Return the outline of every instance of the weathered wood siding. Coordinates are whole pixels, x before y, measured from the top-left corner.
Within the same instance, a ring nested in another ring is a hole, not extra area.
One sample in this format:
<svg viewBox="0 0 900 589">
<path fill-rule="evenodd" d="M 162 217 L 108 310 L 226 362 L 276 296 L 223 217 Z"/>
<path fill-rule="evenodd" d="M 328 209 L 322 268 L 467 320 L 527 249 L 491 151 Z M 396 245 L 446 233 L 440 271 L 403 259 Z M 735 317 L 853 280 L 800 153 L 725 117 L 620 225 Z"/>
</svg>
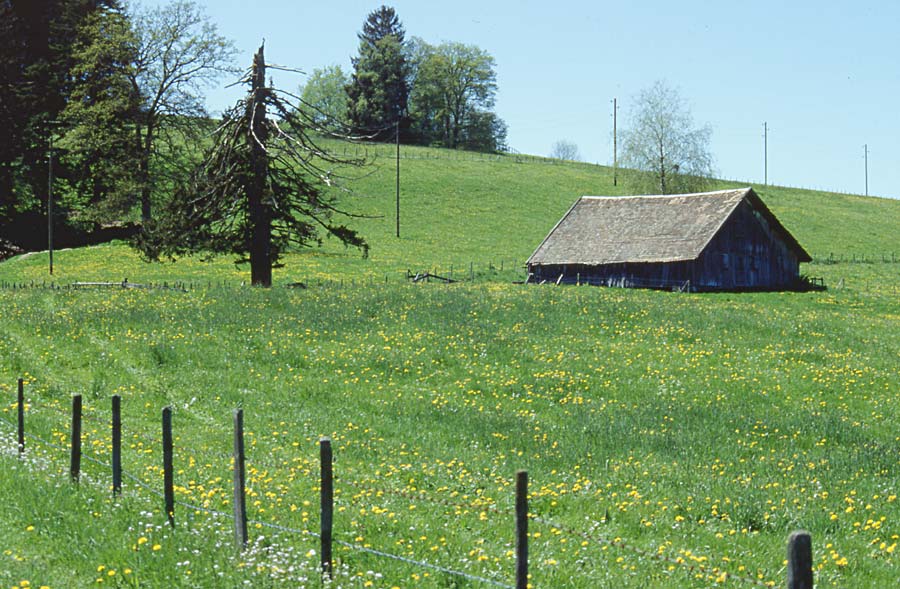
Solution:
<svg viewBox="0 0 900 589">
<path fill-rule="evenodd" d="M 763 216 L 745 200 L 736 208 L 696 260 L 662 263 L 625 263 L 594 266 L 578 265 L 533 265 L 528 268 L 533 281 L 592 284 L 597 285 L 696 290 L 760 290 L 789 288 L 797 282 L 799 277 L 799 262 L 797 257 L 773 230 Z"/>
<path fill-rule="evenodd" d="M 714 289 L 778 289 L 792 286 L 799 279 L 799 262 L 796 256 L 771 228 L 763 216 L 744 201 L 736 209 L 696 261 L 697 282 L 699 287 Z"/>
</svg>

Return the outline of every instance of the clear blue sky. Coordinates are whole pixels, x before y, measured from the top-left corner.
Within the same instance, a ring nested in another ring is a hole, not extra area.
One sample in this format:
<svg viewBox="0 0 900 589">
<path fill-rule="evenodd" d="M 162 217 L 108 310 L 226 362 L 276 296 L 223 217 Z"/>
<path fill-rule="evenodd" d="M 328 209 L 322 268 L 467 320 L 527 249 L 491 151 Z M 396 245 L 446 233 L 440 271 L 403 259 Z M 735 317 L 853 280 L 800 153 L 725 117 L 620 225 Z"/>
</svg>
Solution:
<svg viewBox="0 0 900 589">
<path fill-rule="evenodd" d="M 612 98 L 619 98 L 621 129 L 627 123 L 631 97 L 660 78 L 681 91 L 698 123 L 709 123 L 713 129 L 712 147 L 719 176 L 757 183 L 764 181 L 763 122 L 769 122 L 768 173 L 770 183 L 861 193 L 865 192 L 864 144 L 868 144 L 869 194 L 900 198 L 900 3 L 895 0 L 859 1 L 757 0 L 752 2 L 725 0 L 638 1 L 456 0 L 450 2 L 400 0 L 385 3 L 395 8 L 409 36 L 419 36 L 432 43 L 448 40 L 478 45 L 496 58 L 499 89 L 495 111 L 509 124 L 509 145 L 524 153 L 547 155 L 556 139 L 576 142 L 584 160 L 605 164 L 612 163 Z M 357 34 L 367 14 L 382 3 L 353 0 L 199 0 L 224 35 L 234 40 L 245 63 L 265 37 L 267 61 L 309 70 L 337 63 L 349 71 L 351 58 L 357 51 Z M 240 90 L 212 89 L 208 97 L 209 108 L 218 112 L 235 100 Z M 302 79 L 281 77 L 275 83 L 295 87 Z M 162 4 L 164 0 L 143 0 L 144 5 Z"/>
</svg>

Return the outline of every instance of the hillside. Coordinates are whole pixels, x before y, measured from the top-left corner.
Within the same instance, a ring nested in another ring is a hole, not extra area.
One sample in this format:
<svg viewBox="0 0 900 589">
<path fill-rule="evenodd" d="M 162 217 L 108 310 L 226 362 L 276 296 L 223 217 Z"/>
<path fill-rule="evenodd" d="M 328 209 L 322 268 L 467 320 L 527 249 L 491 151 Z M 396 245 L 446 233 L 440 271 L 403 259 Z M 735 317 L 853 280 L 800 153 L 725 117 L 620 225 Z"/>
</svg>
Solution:
<svg viewBox="0 0 900 589">
<path fill-rule="evenodd" d="M 0 587 L 361 587 L 442 588 L 509 587 L 514 577 L 514 491 L 518 469 L 529 471 L 531 582 L 534 588 L 649 587 L 665 589 L 784 586 L 785 537 L 801 527 L 812 534 L 817 588 L 893 586 L 900 570 L 900 436 L 900 250 L 894 263 L 900 202 L 777 188 L 760 188 L 760 195 L 818 261 L 802 269 L 832 286 L 826 292 L 696 294 L 602 288 L 515 285 L 526 257 L 578 195 L 616 193 L 608 168 L 409 148 L 403 161 L 403 238 L 394 238 L 393 163 L 379 158 L 372 173 L 355 183 L 359 212 L 383 216 L 358 222 L 373 248 L 368 260 L 334 245 L 289 255 L 271 290 L 242 287 L 250 272 L 225 258 L 147 265 L 122 243 L 56 253 L 56 284 L 81 280 L 187 283 L 186 289 L 45 289 L 47 256 L 40 253 L 0 263 L 0 511 Z M 335 456 L 335 583 L 323 584 L 318 576 L 319 470 L 317 442 L 330 436 Z M 232 547 L 232 411 L 245 410 L 250 547 L 242 553 Z M 169 528 L 162 498 L 161 413 L 167 407 L 174 413 L 175 530 Z M 124 493 L 110 495 L 110 396 L 122 399 Z M 70 396 L 84 395 L 82 482 L 69 483 Z M 405 270 L 435 269 L 468 277 L 471 262 L 474 283 L 409 285 Z M 16 378 L 24 378 L 27 452 L 19 458 L 15 441 Z M 296 279 L 309 282 L 308 290 L 279 287 Z"/>
<path fill-rule="evenodd" d="M 624 186 L 614 186 L 610 167 L 559 162 L 527 156 L 497 156 L 403 146 L 401 164 L 401 238 L 395 238 L 395 169 L 393 146 L 351 147 L 351 154 L 368 155 L 371 165 L 363 170 L 349 169 L 345 173 L 358 179 L 346 183 L 355 195 L 344 199 L 354 211 L 374 218 L 348 220 L 371 243 L 370 259 L 363 260 L 359 253 L 326 240 L 324 248 L 287 256 L 284 269 L 274 271 L 276 283 L 319 278 L 373 280 L 412 271 L 433 270 L 467 276 L 471 264 L 477 273 L 494 275 L 491 266 L 504 267 L 503 279 L 520 278 L 524 262 L 559 218 L 580 195 L 624 195 Z M 818 262 L 827 261 L 832 254 L 837 259 L 900 257 L 900 201 L 786 188 L 753 186 L 766 203 Z M 121 270 L 110 274 L 107 268 L 91 268 L 91 256 L 67 251 L 56 255 L 57 280 L 120 280 L 124 275 L 135 281 L 199 279 L 210 275 L 229 280 L 248 280 L 249 269 L 235 269 L 228 258 L 220 258 L 211 268 L 197 269 L 190 264 L 150 266 L 137 262 L 137 256 L 123 247 L 112 250 Z M 36 255 L 23 264 L 0 265 L 0 280 L 46 280 L 46 256 Z M 839 278 L 832 268 L 806 268 L 809 274 Z M 721 182 L 722 189 L 735 185 Z"/>
</svg>

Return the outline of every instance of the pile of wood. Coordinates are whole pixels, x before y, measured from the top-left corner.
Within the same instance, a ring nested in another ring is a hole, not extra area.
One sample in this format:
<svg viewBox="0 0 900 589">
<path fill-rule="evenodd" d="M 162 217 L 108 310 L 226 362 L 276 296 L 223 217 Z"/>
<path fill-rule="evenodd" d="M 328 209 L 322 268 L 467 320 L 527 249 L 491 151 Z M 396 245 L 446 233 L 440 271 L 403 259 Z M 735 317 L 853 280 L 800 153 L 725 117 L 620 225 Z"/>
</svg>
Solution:
<svg viewBox="0 0 900 589">
<path fill-rule="evenodd" d="M 425 282 L 429 282 L 433 279 L 445 283 L 453 283 L 458 282 L 451 278 L 444 277 L 428 272 L 420 272 L 414 274 L 407 270 L 407 279 L 410 280 L 414 283 Z"/>
</svg>

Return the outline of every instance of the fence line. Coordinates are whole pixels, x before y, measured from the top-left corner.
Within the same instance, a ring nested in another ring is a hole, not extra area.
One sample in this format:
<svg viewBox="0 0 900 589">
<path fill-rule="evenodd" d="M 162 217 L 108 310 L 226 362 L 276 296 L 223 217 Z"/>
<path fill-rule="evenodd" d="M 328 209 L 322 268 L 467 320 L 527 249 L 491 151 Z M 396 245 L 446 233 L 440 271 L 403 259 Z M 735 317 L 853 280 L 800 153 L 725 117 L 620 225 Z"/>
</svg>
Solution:
<svg viewBox="0 0 900 589">
<path fill-rule="evenodd" d="M 697 572 L 724 580 L 731 579 L 763 587 L 772 585 L 751 576 L 734 574 L 717 567 L 708 567 L 633 546 L 620 538 L 610 540 L 602 535 L 578 530 L 529 512 L 527 505 L 527 472 L 517 472 L 516 495 L 516 586 L 434 564 L 331 538 L 330 515 L 321 522 L 322 528 L 319 534 L 307 530 L 292 528 L 273 523 L 246 519 L 246 513 L 237 509 L 238 489 L 243 496 L 243 471 L 239 480 L 237 468 L 243 465 L 243 411 L 234 411 L 234 428 L 235 512 L 231 514 L 178 500 L 174 496 L 172 453 L 171 406 L 163 409 L 164 488 L 162 493 L 131 473 L 123 470 L 119 473 L 153 495 L 164 499 L 169 523 L 174 527 L 174 506 L 178 505 L 197 513 L 234 520 L 239 547 L 246 546 L 246 523 L 284 532 L 319 538 L 322 543 L 323 574 L 330 576 L 331 564 L 330 545 L 334 543 L 349 549 L 399 561 L 448 574 L 509 589 L 526 588 L 528 575 L 528 543 L 527 522 L 531 520 L 585 540 L 626 550 L 645 558 L 684 567 L 691 573 Z M 795 531 L 789 539 L 788 589 L 812 587 L 803 583 L 812 578 L 811 546 L 808 533 Z M 76 454 L 80 462 L 80 428 L 81 396 L 72 396 L 72 415 L 70 449 L 31 433 L 27 437 L 47 447 L 71 452 L 72 464 L 70 470 L 72 480 L 77 482 Z M 330 439 L 322 438 L 320 443 L 322 521 L 333 503 Z M 417 500 L 463 509 L 478 509 L 504 515 L 509 513 L 492 505 L 469 505 L 397 491 L 388 491 L 366 487 L 353 481 L 341 481 L 351 486 L 378 494 L 394 494 L 412 501 Z M 115 459 L 112 465 L 85 453 L 85 459 L 104 468 L 112 467 L 114 475 L 113 493 L 117 493 Z M 18 429 L 18 439 L 24 438 L 24 420 L 20 417 L 18 425 L 0 414 L 0 420 Z M 20 378 L 18 403 L 21 414 L 24 403 Z M 239 518 L 243 518 L 243 539 L 239 535 Z M 19 451 L 24 452 L 24 444 L 19 442 Z M 118 404 L 113 400 L 114 415 Z"/>
<path fill-rule="evenodd" d="M 356 276 L 335 278 L 325 277 L 310 277 L 282 285 L 287 288 L 322 288 L 373 287 L 383 284 L 417 282 L 416 276 L 442 276 L 456 282 L 468 282 L 473 283 L 492 280 L 500 274 L 517 276 L 516 280 L 523 280 L 527 278 L 522 260 L 502 258 L 498 261 L 491 260 L 476 263 L 472 260 L 467 264 L 425 264 L 409 267 L 405 270 L 397 270 L 378 275 L 372 273 Z M 32 280 L 19 282 L 11 281 L 0 281 L 0 290 L 33 290 L 70 291 L 96 289 L 121 289 L 160 290 L 185 293 L 196 290 L 233 289 L 249 287 L 245 280 L 181 281 L 140 284 L 125 282 L 84 282 L 62 283 Z M 816 255 L 807 267 L 826 265 L 851 265 L 900 264 L 900 252 L 850 253 L 830 252 L 826 254 Z M 673 283 L 660 286 L 683 287 L 683 283 Z"/>
<path fill-rule="evenodd" d="M 378 550 L 345 542 L 336 539 L 332 542 L 349 549 L 399 561 L 451 575 L 508 589 L 516 589 L 511 585 L 500 583 L 494 580 L 447 568 L 424 561 L 420 561 Z M 280 525 L 269 522 L 248 519 L 247 523 L 256 526 L 263 527 L 286 533 L 321 538 L 321 535 L 312 531 Z M 176 499 L 173 504 L 191 511 L 221 518 L 232 520 L 233 515 L 222 511 L 208 508 Z M 151 486 L 137 476 L 123 469 L 122 476 L 132 481 L 140 488 L 161 499 L 165 500 L 165 493 Z M 52 442 L 34 434 L 29 433 L 28 438 L 36 441 L 45 446 L 65 452 L 70 452 L 70 448 Z M 111 468 L 110 464 L 97 459 L 87 454 L 83 454 L 83 458 L 103 468 Z M 0 421 L 4 422 L 14 428 L 17 426 L 0 414 Z"/>
<path fill-rule="evenodd" d="M 290 288 L 308 288 L 314 286 L 326 288 L 373 287 L 381 284 L 409 283 L 418 271 L 447 274 L 456 281 L 477 282 L 487 276 L 494 276 L 502 272 L 520 274 L 524 280 L 524 261 L 506 258 L 502 258 L 498 260 L 471 261 L 466 264 L 422 264 L 417 268 L 412 264 L 404 270 L 363 274 L 347 278 L 309 277 L 279 286 Z M 250 288 L 246 280 L 235 279 L 231 280 L 220 279 L 200 281 L 150 282 L 143 284 L 107 281 L 62 283 L 53 281 L 0 281 L 0 290 L 34 290 L 71 291 L 107 289 L 112 290 L 132 289 L 143 290 L 159 290 L 183 293 L 199 290 Z"/>
<path fill-rule="evenodd" d="M 708 568 L 698 564 L 688 564 L 656 552 L 650 552 L 630 544 L 623 540 L 610 539 L 602 534 L 581 531 L 529 512 L 528 519 L 535 522 L 560 531 L 576 537 L 628 551 L 642 557 L 665 562 L 679 566 L 685 567 L 691 572 L 697 571 L 706 574 L 720 575 L 724 573 L 735 578 L 741 578 L 745 581 L 761 587 L 770 587 L 765 582 L 749 576 L 736 574 L 724 571 L 717 567 Z M 414 494 L 400 491 L 366 487 L 354 481 L 342 480 L 342 484 L 382 494 L 399 496 L 408 500 L 434 504 L 457 509 L 467 509 L 487 511 L 498 515 L 509 516 L 513 513 L 510 509 L 502 509 L 494 505 L 477 505 L 458 503 L 443 499 L 436 499 L 420 494 Z"/>
</svg>

